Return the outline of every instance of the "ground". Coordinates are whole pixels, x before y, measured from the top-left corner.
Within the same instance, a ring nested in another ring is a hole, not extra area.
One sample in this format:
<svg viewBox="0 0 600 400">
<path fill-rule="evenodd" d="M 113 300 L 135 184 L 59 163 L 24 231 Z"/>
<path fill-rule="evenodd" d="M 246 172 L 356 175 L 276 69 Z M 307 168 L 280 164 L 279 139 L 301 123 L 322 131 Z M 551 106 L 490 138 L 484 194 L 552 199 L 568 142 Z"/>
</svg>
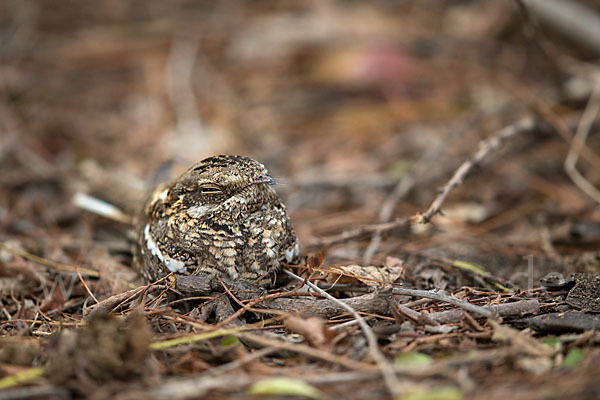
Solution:
<svg viewBox="0 0 600 400">
<path fill-rule="evenodd" d="M 599 312 L 600 230 L 599 90 L 597 42 L 546 17 L 539 10 L 540 1 L 271 2 L 107 1 L 100 3 L 39 0 L 0 3 L 0 398 L 261 398 L 269 395 L 318 398 L 433 399 L 536 399 L 595 398 L 600 390 Z M 184 281 L 170 277 L 158 283 L 145 283 L 132 269 L 130 215 L 146 192 L 206 156 L 225 153 L 246 155 L 265 163 L 289 212 L 301 244 L 302 263 L 286 268 L 326 290 L 333 300 L 282 273 L 278 288 L 255 294 L 230 282 Z M 72 198 L 86 194 L 113 203 L 125 212 L 117 221 L 80 208 Z M 600 27 L 600 7 L 592 1 L 581 1 L 588 28 Z"/>
</svg>

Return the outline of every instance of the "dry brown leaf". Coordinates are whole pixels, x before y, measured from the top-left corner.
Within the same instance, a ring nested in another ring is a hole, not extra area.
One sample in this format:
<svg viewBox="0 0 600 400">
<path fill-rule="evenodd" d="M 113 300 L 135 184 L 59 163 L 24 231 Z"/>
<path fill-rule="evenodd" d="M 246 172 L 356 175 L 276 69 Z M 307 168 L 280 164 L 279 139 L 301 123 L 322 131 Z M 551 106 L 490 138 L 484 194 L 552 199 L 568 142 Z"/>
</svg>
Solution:
<svg viewBox="0 0 600 400">
<path fill-rule="evenodd" d="M 336 336 L 334 332 L 328 330 L 323 319 L 316 317 L 304 318 L 297 316 L 291 316 L 285 320 L 284 325 L 290 330 L 303 336 L 310 344 L 312 346 L 321 350 L 330 351 L 333 337 Z"/>
<path fill-rule="evenodd" d="M 404 269 L 401 260 L 397 260 L 401 261 L 384 266 L 362 266 L 358 265 L 336 266 L 330 266 L 327 281 L 330 283 L 360 283 L 372 287 L 393 283 L 402 276 Z"/>
</svg>

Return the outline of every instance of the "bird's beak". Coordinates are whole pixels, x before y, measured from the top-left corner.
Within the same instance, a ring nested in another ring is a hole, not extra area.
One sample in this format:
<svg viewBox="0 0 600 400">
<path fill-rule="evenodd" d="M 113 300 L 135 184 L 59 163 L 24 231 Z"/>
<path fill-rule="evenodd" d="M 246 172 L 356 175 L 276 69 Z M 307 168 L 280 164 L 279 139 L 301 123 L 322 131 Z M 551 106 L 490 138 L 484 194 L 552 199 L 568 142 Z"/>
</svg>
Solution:
<svg viewBox="0 0 600 400">
<path fill-rule="evenodd" d="M 270 176 L 266 175 L 260 175 L 251 182 L 253 184 L 259 184 L 263 183 L 271 185 L 273 185 L 276 183 Z"/>
</svg>

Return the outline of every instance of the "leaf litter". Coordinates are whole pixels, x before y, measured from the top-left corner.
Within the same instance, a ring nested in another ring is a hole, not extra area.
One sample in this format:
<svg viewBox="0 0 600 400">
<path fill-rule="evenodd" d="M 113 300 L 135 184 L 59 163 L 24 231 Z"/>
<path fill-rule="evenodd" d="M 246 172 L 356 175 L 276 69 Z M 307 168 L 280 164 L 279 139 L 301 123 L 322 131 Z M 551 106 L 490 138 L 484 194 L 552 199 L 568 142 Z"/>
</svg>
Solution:
<svg viewBox="0 0 600 400">
<path fill-rule="evenodd" d="M 231 398 L 269 396 L 424 399 L 585 398 L 599 391 L 598 314 L 600 221 L 593 187 L 599 185 L 596 47 L 538 15 L 534 6 L 527 13 L 517 2 L 291 3 L 247 2 L 210 5 L 180 1 L 81 4 L 77 7 L 43 1 L 2 3 L 3 38 L 0 84 L 0 398 Z M 129 211 L 141 192 L 203 157 L 220 153 L 244 153 L 264 162 L 280 183 L 276 188 L 287 205 L 302 245 L 303 264 L 289 267 L 303 282 L 282 275 L 275 289 L 258 293 L 235 282 L 210 282 L 171 276 L 147 285 L 131 271 L 131 239 L 126 212 L 114 220 L 85 211 L 71 201 L 76 193 L 89 195 Z M 592 2 L 581 2 L 590 17 L 600 21 L 600 9 Z"/>
</svg>

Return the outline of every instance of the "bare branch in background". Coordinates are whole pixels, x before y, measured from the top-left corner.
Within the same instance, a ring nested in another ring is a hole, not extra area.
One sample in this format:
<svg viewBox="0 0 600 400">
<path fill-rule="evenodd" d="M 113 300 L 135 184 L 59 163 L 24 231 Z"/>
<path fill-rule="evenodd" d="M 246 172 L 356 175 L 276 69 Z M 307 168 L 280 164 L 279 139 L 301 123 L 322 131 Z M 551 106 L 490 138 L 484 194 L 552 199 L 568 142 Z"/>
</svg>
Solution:
<svg viewBox="0 0 600 400">
<path fill-rule="evenodd" d="M 529 116 L 512 125 L 506 127 L 489 137 L 480 142 L 478 151 L 470 158 L 462 163 L 448 182 L 440 191 L 437 196 L 425 212 L 414 217 L 416 222 L 421 223 L 426 223 L 430 222 L 432 217 L 442 212 L 441 208 L 446 198 L 451 191 L 462 184 L 470 171 L 491 153 L 496 150 L 506 141 L 518 135 L 532 132 L 537 127 L 536 121 L 533 117 Z"/>
<path fill-rule="evenodd" d="M 576 186 L 596 202 L 600 204 L 600 191 L 591 183 L 577 170 L 576 165 L 582 149 L 585 144 L 589 133 L 596 118 L 600 112 L 600 83 L 596 83 L 594 89 L 582 116 L 571 146 L 564 163 L 564 169 Z"/>
</svg>

